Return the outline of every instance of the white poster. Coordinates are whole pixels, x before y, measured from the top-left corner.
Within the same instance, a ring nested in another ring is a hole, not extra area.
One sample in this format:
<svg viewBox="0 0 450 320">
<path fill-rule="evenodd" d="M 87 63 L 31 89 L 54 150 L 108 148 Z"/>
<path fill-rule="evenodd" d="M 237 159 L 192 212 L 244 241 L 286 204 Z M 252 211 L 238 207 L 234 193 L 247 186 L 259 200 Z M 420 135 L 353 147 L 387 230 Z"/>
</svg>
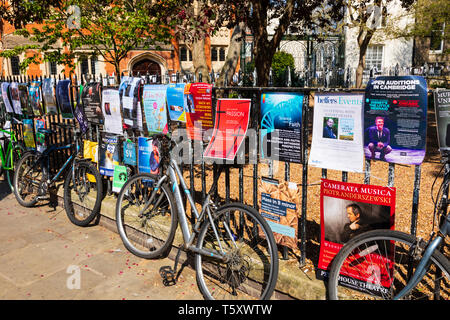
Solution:
<svg viewBox="0 0 450 320">
<path fill-rule="evenodd" d="M 309 161 L 309 165 L 320 168 L 362 173 L 364 165 L 363 136 L 362 125 L 363 113 L 362 115 L 364 94 L 328 93 L 315 93 L 313 132 L 311 149 Z"/>
<path fill-rule="evenodd" d="M 122 135 L 123 133 L 122 119 L 120 111 L 120 100 L 119 91 L 115 89 L 106 89 L 102 91 L 102 111 L 105 119 L 104 128 L 106 132 L 116 134 Z"/>
</svg>

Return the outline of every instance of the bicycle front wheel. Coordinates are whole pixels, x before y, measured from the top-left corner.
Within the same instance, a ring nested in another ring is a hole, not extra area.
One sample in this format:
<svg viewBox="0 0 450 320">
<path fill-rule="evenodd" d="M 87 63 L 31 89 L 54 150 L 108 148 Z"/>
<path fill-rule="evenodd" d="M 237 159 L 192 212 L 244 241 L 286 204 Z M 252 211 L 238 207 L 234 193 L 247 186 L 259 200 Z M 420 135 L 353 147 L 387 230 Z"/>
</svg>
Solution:
<svg viewBox="0 0 450 320">
<path fill-rule="evenodd" d="M 100 210 L 103 193 L 103 187 L 101 175 L 93 163 L 83 162 L 74 163 L 74 172 L 71 168 L 67 174 L 64 183 L 64 207 L 69 220 L 77 226 L 87 226 L 99 214 Z"/>
<path fill-rule="evenodd" d="M 178 220 L 176 206 L 173 196 L 168 186 L 164 184 L 158 189 L 154 188 L 157 181 L 157 176 L 145 173 L 141 173 L 130 178 L 122 188 L 118 196 L 116 207 L 116 222 L 119 234 L 125 246 L 130 252 L 139 257 L 148 259 L 159 258 L 169 252 L 175 235 Z"/>
<path fill-rule="evenodd" d="M 278 274 L 278 255 L 276 243 L 272 232 L 267 223 L 254 208 L 238 203 L 235 203 L 219 207 L 213 216 L 213 225 L 209 219 L 203 224 L 198 237 L 197 248 L 212 253 L 225 255 L 225 259 L 216 259 L 207 254 L 196 254 L 195 263 L 198 285 L 201 292 L 206 299 L 226 300 L 235 299 L 269 299 L 274 291 Z"/>
<path fill-rule="evenodd" d="M 346 299 L 350 300 L 359 299 L 364 300 L 377 299 L 392 300 L 406 285 L 418 265 L 419 259 L 414 257 L 418 244 L 414 236 L 394 230 L 374 230 L 362 234 L 347 242 L 336 256 L 331 266 L 328 284 L 330 300 Z M 448 300 L 450 287 L 449 282 L 449 262 L 440 252 L 434 251 L 427 272 L 420 282 L 404 299 L 419 299 L 427 300 L 438 299 Z"/>
</svg>

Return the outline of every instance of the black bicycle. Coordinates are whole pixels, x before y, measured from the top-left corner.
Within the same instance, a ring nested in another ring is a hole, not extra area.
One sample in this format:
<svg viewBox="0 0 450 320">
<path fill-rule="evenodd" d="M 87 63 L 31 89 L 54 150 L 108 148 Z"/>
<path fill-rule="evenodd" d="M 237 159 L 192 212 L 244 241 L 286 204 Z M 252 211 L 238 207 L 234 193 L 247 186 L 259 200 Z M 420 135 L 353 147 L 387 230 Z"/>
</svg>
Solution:
<svg viewBox="0 0 450 320">
<path fill-rule="evenodd" d="M 87 226 L 97 215 L 100 211 L 103 189 L 103 185 L 101 176 L 94 163 L 89 159 L 82 158 L 81 139 L 82 134 L 75 125 L 67 124 L 55 123 L 55 125 L 64 129 L 71 129 L 74 137 L 74 142 L 63 146 L 52 145 L 42 152 L 42 153 L 34 150 L 28 151 L 24 154 L 18 163 L 14 176 L 14 193 L 17 200 L 22 206 L 29 207 L 34 206 L 38 201 L 42 200 L 49 199 L 49 190 L 60 178 L 65 170 L 68 169 L 64 182 L 64 206 L 68 217 L 73 224 L 80 226 Z M 54 175 L 50 169 L 50 155 L 55 151 L 69 149 L 73 152 L 58 171 Z M 47 136 L 54 133 L 52 130 L 42 128 L 38 130 Z"/>
</svg>

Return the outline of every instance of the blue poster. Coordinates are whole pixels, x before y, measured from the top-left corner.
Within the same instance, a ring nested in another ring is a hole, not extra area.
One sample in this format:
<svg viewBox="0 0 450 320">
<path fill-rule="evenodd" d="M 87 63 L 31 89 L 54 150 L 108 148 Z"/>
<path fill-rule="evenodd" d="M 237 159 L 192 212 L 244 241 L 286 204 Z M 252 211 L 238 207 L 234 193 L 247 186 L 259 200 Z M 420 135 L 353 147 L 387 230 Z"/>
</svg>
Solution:
<svg viewBox="0 0 450 320">
<path fill-rule="evenodd" d="M 119 164 L 119 157 L 118 136 L 107 136 L 102 139 L 102 143 L 100 144 L 99 163 L 99 171 L 101 175 L 109 176 L 113 177 L 114 173 L 114 167 Z"/>
<path fill-rule="evenodd" d="M 129 165 L 136 166 L 136 144 L 131 141 L 124 141 L 123 145 L 124 163 L 125 164 Z"/>
<path fill-rule="evenodd" d="M 159 174 L 159 170 L 160 158 L 158 140 L 153 139 L 153 140 L 146 137 L 138 137 L 138 157 L 139 161 L 138 164 L 138 168 L 139 172 L 144 172 L 154 174 Z"/>
<path fill-rule="evenodd" d="M 302 121 L 303 93 L 298 93 L 269 92 L 261 94 L 261 158 L 297 163 L 302 163 L 302 145 L 301 141 L 302 137 L 301 133 Z"/>
<path fill-rule="evenodd" d="M 73 115 L 72 106 L 70 99 L 69 93 L 70 91 L 70 85 L 71 81 L 69 80 L 59 80 L 56 89 L 56 96 L 62 116 L 63 119 L 73 119 Z"/>
<path fill-rule="evenodd" d="M 167 85 L 144 85 L 143 94 L 142 101 L 143 99 L 143 106 L 147 127 L 148 133 L 167 133 L 168 131 L 167 111 L 166 106 L 166 99 Z"/>
<path fill-rule="evenodd" d="M 184 122 L 186 121 L 185 117 L 184 102 L 184 93 L 185 83 L 178 83 L 174 84 L 169 84 L 167 90 L 167 104 L 169 112 L 170 119 L 174 121 L 179 121 Z"/>
<path fill-rule="evenodd" d="M 427 118 L 427 82 L 422 76 L 410 76 L 392 77 L 384 76 L 370 80 L 366 88 L 364 104 L 364 150 L 366 159 L 378 160 L 393 163 L 412 165 L 420 165 L 425 157 Z"/>
</svg>

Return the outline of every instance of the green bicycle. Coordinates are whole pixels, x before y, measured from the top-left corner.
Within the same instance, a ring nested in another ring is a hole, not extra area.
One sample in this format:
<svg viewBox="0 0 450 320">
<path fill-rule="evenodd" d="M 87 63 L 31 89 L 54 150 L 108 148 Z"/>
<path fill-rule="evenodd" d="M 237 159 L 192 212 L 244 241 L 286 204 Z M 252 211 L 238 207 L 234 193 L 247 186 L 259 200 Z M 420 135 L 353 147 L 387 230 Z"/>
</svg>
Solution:
<svg viewBox="0 0 450 320">
<path fill-rule="evenodd" d="M 17 139 L 13 130 L 2 129 L 0 128 L 1 135 L 0 140 L 4 142 L 4 144 L 0 143 L 0 159 L 1 163 L 0 168 L 0 176 L 4 171 L 6 176 L 8 184 L 13 192 L 13 188 L 14 168 L 18 161 L 24 153 L 25 149 L 23 145 Z"/>
</svg>

